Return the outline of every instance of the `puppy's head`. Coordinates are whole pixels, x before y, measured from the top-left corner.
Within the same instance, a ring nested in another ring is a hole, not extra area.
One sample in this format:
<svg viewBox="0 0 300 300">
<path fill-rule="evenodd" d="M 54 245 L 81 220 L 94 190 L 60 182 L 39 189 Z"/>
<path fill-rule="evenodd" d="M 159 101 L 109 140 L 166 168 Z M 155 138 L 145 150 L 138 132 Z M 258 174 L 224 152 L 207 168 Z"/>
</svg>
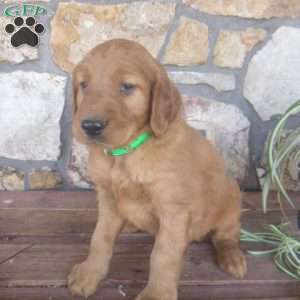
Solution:
<svg viewBox="0 0 300 300">
<path fill-rule="evenodd" d="M 74 112 L 73 133 L 78 140 L 84 143 L 96 142 L 111 147 L 119 146 L 127 143 L 143 130 L 151 130 L 155 136 L 160 137 L 166 132 L 169 126 L 179 114 L 181 103 L 180 95 L 175 87 L 169 80 L 167 74 L 163 68 L 147 51 L 143 46 L 131 41 L 118 39 L 106 42 L 93 49 L 74 70 L 73 77 L 74 101 Z"/>
</svg>

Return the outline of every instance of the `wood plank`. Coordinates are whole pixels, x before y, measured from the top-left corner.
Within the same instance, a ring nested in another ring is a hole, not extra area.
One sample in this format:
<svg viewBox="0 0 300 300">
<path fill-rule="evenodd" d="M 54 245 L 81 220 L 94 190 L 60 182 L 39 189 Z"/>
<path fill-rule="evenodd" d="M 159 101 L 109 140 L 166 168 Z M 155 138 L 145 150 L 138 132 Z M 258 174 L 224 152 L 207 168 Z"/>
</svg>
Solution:
<svg viewBox="0 0 300 300">
<path fill-rule="evenodd" d="M 40 242 L 56 242 L 56 240 L 67 242 L 88 242 L 95 226 L 96 218 L 96 204 L 95 193 L 92 191 L 82 192 L 40 191 L 36 192 L 0 192 L 0 241 L 9 241 L 17 243 L 29 243 L 33 242 L 38 238 Z M 261 231 L 265 224 L 279 224 L 282 219 L 282 213 L 275 209 L 264 215 L 261 210 L 255 211 L 249 209 L 243 212 L 242 219 L 242 227 L 247 230 L 254 231 Z M 299 233 L 299 211 L 290 209 L 285 211 L 293 225 L 295 232 Z M 260 193 L 246 193 L 244 198 L 249 200 L 252 204 L 260 198 Z"/>
<path fill-rule="evenodd" d="M 70 235 L 85 235 L 90 236 L 94 228 L 97 214 L 96 209 L 97 204 L 95 192 L 91 191 L 78 192 L 52 191 L 36 191 L 32 192 L 0 192 L 0 238 L 19 236 L 33 236 L 37 235 L 54 236 L 63 234 Z M 282 218 L 281 210 L 275 209 L 276 196 L 273 192 L 270 197 L 271 211 L 266 215 L 262 214 L 260 207 L 260 193 L 243 193 L 244 207 L 247 211 L 244 211 L 242 219 L 244 229 L 261 230 L 264 224 L 279 224 Z M 286 212 L 293 224 L 295 229 L 299 229 L 300 218 L 298 210 L 287 209 Z M 293 195 L 298 201 L 294 203 L 300 206 L 300 193 L 294 193 Z M 250 212 L 256 210 L 255 214 Z"/>
<path fill-rule="evenodd" d="M 20 191 L 0 191 L 0 209 L 15 208 L 21 209 L 25 208 L 62 209 L 66 210 L 71 209 L 95 209 L 97 204 L 96 197 L 96 193 L 93 191 L 61 191 L 50 190 L 46 191 L 30 191 L 26 192 Z"/>
<path fill-rule="evenodd" d="M 42 235 L 53 236 L 61 234 L 91 234 L 95 226 L 97 213 L 96 210 L 77 210 L 37 209 L 2 209 L 0 211 L 0 236 L 11 236 L 20 235 L 24 236 L 29 235 Z"/>
<path fill-rule="evenodd" d="M 256 211 L 250 210 L 242 213 L 241 221 L 241 225 L 245 230 L 249 230 L 253 232 L 258 231 L 262 231 L 266 225 L 272 224 L 277 225 L 287 221 L 283 216 L 281 211 L 277 210 L 271 210 L 265 214 L 261 211 Z M 297 210 L 292 210 L 290 209 L 285 211 L 285 215 L 288 219 L 291 225 L 291 229 L 295 234 L 299 234 L 300 225 L 299 214 Z"/>
<path fill-rule="evenodd" d="M 54 209 L 46 208 L 48 209 L 28 208 L 24 209 L 14 208 L 8 209 L 2 208 L 0 211 L 0 238 L 8 238 L 14 236 L 28 236 L 41 235 L 46 236 L 69 235 L 86 235 L 90 236 L 93 231 L 95 226 L 97 213 L 95 209 Z M 274 210 L 264 215 L 261 211 L 247 211 L 242 214 L 242 225 L 245 229 L 254 231 L 262 229 L 265 224 L 280 224 L 282 217 L 282 212 Z M 297 210 L 288 210 L 286 213 L 293 224 L 296 231 L 299 229 L 299 219 Z"/>
<path fill-rule="evenodd" d="M 243 192 L 242 195 L 242 199 L 243 207 L 245 208 L 249 208 L 253 210 L 262 210 L 262 197 L 260 192 Z M 278 200 L 277 193 L 273 192 L 272 191 L 269 195 L 268 202 L 268 209 L 271 210 L 280 210 L 280 206 Z M 298 192 L 289 192 L 289 194 L 294 203 L 296 211 L 300 209 L 300 193 Z M 283 199 L 282 200 L 282 207 L 288 210 L 293 208 L 288 203 L 288 202 Z"/>
<path fill-rule="evenodd" d="M 26 249 L 32 245 L 29 244 L 25 244 L 17 245 L 11 245 L 9 244 L 5 246 L 7 247 L 1 247 L 1 243 L 0 246 L 0 265 L 4 262 L 10 259 L 11 259 L 22 251 Z"/>
<path fill-rule="evenodd" d="M 226 298 L 235 298 L 237 291 L 240 298 L 259 297 L 293 296 L 300 295 L 300 283 L 291 279 L 276 269 L 271 259 L 267 258 L 262 259 L 247 255 L 248 267 L 248 273 L 245 279 L 237 280 L 229 276 L 216 267 L 214 253 L 208 244 L 195 243 L 189 247 L 186 257 L 180 288 L 182 299 L 207 299 L 207 297 Z M 0 265 L 0 285 L 2 289 L 9 287 L 29 288 L 42 287 L 58 287 L 63 288 L 67 285 L 65 279 L 73 264 L 81 261 L 85 258 L 88 251 L 88 245 L 84 244 L 69 245 L 45 244 L 37 244 L 17 255 L 12 261 L 8 261 Z M 134 293 L 139 290 L 145 285 L 148 275 L 148 265 L 152 244 L 135 239 L 135 242 L 121 242 L 117 244 L 108 279 L 104 282 L 104 289 L 111 289 L 110 294 L 115 288 L 114 295 L 119 292 L 119 286 L 126 287 L 124 293 Z M 2 248 L 11 247 L 10 244 L 1 244 Z"/>
<path fill-rule="evenodd" d="M 53 190 L 49 191 L 29 191 L 25 192 L 21 191 L 0 191 L 0 208 L 41 208 L 82 209 L 92 209 L 96 208 L 96 192 L 91 190 L 85 191 L 58 191 Z M 261 192 L 242 192 L 242 200 L 244 208 L 249 208 L 255 210 L 261 210 Z M 268 202 L 270 210 L 271 209 L 279 210 L 280 207 L 277 198 L 277 194 L 271 191 Z M 295 208 L 300 210 L 300 193 L 295 192 L 291 192 L 290 195 L 292 199 L 294 199 Z M 286 201 L 283 201 L 283 208 L 292 209 Z"/>
<path fill-rule="evenodd" d="M 47 287 L 39 288 L 0 288 L 0 300 L 67 300 L 82 299 L 80 298 L 75 298 L 71 296 L 66 288 L 58 287 L 59 288 Z M 108 287 L 103 286 L 97 290 L 96 294 L 88 298 L 90 300 L 97 300 L 101 299 L 106 300 L 118 300 L 122 299 L 127 300 L 133 300 L 136 295 L 140 292 L 141 288 L 137 286 L 119 285 Z M 184 287 L 179 289 L 179 300 L 230 300 L 254 300 L 253 297 L 249 298 L 243 298 L 239 295 L 232 298 L 223 298 L 221 289 L 215 289 L 213 293 L 220 296 L 211 296 L 212 291 L 210 287 L 202 286 L 195 292 L 190 290 L 190 287 Z M 264 300 L 299 300 L 299 297 L 280 298 L 281 291 L 278 291 L 278 294 L 273 297 L 267 294 L 264 298 L 259 297 L 255 299 Z M 265 293 L 261 290 L 261 294 Z"/>
</svg>

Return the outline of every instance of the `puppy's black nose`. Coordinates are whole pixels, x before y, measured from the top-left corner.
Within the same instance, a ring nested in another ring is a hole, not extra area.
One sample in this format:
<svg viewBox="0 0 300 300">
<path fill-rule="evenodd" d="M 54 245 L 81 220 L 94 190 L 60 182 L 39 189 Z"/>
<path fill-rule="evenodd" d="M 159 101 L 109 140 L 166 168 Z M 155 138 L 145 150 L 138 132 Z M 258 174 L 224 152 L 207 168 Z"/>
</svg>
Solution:
<svg viewBox="0 0 300 300">
<path fill-rule="evenodd" d="M 97 136 L 101 134 L 102 130 L 106 127 L 106 123 L 104 121 L 100 120 L 83 120 L 81 124 L 81 126 L 84 132 L 89 136 Z"/>
</svg>

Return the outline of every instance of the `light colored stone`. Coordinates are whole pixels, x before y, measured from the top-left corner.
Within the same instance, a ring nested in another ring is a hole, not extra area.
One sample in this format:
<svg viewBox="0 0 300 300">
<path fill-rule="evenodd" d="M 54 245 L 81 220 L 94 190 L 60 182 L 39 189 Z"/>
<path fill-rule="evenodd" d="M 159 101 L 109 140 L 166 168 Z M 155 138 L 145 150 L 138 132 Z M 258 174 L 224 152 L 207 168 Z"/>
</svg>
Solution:
<svg viewBox="0 0 300 300">
<path fill-rule="evenodd" d="M 281 27 L 273 34 L 272 38 L 263 49 L 257 52 L 249 64 L 248 71 L 245 78 L 244 91 L 244 95 L 253 105 L 257 112 L 263 120 L 268 120 L 274 115 L 284 113 L 286 109 L 296 101 L 300 99 L 300 50 L 300 29 L 291 27 Z"/>
<path fill-rule="evenodd" d="M 29 173 L 28 178 L 30 189 L 53 189 L 58 187 L 62 185 L 62 179 L 58 173 L 58 172 L 54 171 L 49 168 L 46 167 L 41 169 L 35 170 Z"/>
<path fill-rule="evenodd" d="M 197 72 L 179 71 L 168 71 L 169 76 L 175 83 L 182 84 L 189 84 L 193 85 L 198 84 L 203 84 L 208 85 L 214 88 L 219 92 L 226 91 L 230 91 L 235 90 L 236 86 L 235 81 L 235 76 L 231 74 L 213 73 L 201 73 Z"/>
<path fill-rule="evenodd" d="M 153 56 L 157 55 L 164 41 L 171 22 L 175 13 L 175 3 L 147 2 L 135 2 L 128 4 L 106 5 L 97 5 L 77 3 L 59 3 L 58 10 L 51 23 L 51 45 L 55 61 L 62 69 L 69 71 L 81 60 L 86 53 L 98 44 L 110 39 L 117 38 L 123 38 L 136 41 L 142 44 L 151 52 Z"/>
<path fill-rule="evenodd" d="M 27 60 L 33 60 L 38 58 L 38 52 L 37 48 L 26 45 L 22 45 L 21 47 L 16 48 L 12 46 L 10 41 L 11 37 L 11 35 L 7 33 L 4 29 L 7 24 L 12 22 L 13 20 L 12 18 L 4 17 L 5 16 L 0 16 L 0 29 L 1 27 L 0 34 L 0 63 L 6 62 L 13 63 L 20 63 Z"/>
<path fill-rule="evenodd" d="M 57 160 L 60 154 L 60 120 L 62 113 L 65 99 L 64 92 L 66 82 L 66 78 L 61 76 L 51 74 L 31 72 L 16 71 L 9 73 L 0 73 L 0 89 L 2 97 L 0 103 L 0 133 L 0 156 L 13 159 L 26 160 Z"/>
<path fill-rule="evenodd" d="M 202 12 L 215 15 L 236 16 L 246 18 L 265 19 L 269 19 L 274 17 L 279 18 L 283 18 L 288 17 L 295 18 L 300 16 L 300 4 L 299 0 L 183 0 L 183 3 L 196 9 L 200 10 Z"/>
<path fill-rule="evenodd" d="M 207 25 L 204 24 L 185 17 L 181 17 L 179 27 L 172 35 L 168 45 L 167 46 L 165 55 L 163 61 L 166 64 L 184 65 L 203 64 L 207 61 L 209 50 L 208 29 Z"/>
<path fill-rule="evenodd" d="M 24 173 L 12 168 L 4 168 L 0 169 L 0 190 L 15 191 L 20 190 L 24 190 Z"/>
<path fill-rule="evenodd" d="M 90 181 L 87 170 L 88 157 L 89 151 L 88 152 L 88 147 L 84 145 L 79 143 L 74 139 L 72 145 L 72 150 L 71 157 L 68 174 L 70 179 L 70 183 L 75 186 L 82 188 L 92 188 L 92 184 Z"/>
<path fill-rule="evenodd" d="M 246 55 L 250 52 L 257 43 L 265 39 L 267 34 L 266 30 L 259 29 L 249 28 L 244 31 L 233 31 L 221 30 L 214 50 L 214 64 L 223 67 L 236 68 L 240 68 L 243 66 Z"/>
<path fill-rule="evenodd" d="M 207 138 L 213 142 L 224 158 L 228 169 L 229 174 L 236 178 L 240 183 L 244 179 L 249 165 L 249 160 L 248 139 L 250 124 L 248 120 L 236 106 L 226 104 L 212 100 L 198 97 L 184 96 L 183 99 L 185 107 L 185 117 L 189 125 L 200 131 L 204 131 Z"/>
</svg>

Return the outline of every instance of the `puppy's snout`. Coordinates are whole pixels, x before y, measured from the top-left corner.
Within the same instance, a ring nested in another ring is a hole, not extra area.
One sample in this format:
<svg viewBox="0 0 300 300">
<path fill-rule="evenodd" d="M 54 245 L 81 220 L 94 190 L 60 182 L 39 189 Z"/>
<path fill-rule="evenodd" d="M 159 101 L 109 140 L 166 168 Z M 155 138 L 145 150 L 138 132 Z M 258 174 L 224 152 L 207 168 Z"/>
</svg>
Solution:
<svg viewBox="0 0 300 300">
<path fill-rule="evenodd" d="M 84 132 L 89 136 L 91 136 L 91 137 L 100 135 L 103 130 L 106 126 L 106 122 L 102 120 L 83 120 L 81 124 L 81 126 Z"/>
</svg>

